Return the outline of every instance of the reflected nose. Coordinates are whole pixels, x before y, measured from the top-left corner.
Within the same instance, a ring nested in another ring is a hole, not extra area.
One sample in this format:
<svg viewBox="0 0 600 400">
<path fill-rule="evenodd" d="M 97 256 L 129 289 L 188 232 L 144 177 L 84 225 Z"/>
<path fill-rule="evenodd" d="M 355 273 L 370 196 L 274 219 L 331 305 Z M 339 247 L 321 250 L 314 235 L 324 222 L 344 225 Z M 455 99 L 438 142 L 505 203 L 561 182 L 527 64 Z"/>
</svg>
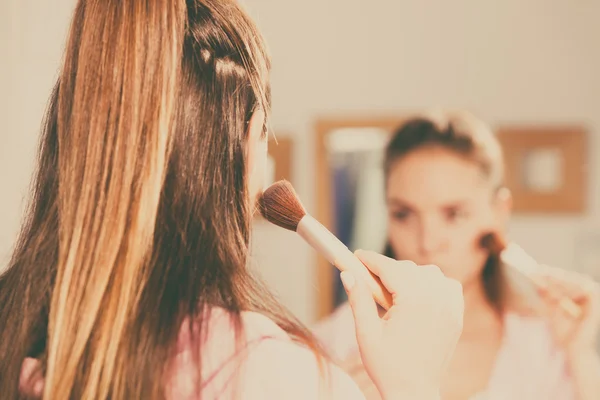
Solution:
<svg viewBox="0 0 600 400">
<path fill-rule="evenodd" d="M 443 243 L 443 239 L 441 229 L 435 222 L 430 219 L 423 219 L 421 223 L 419 235 L 419 248 L 421 255 L 426 256 L 434 253 L 440 249 Z"/>
</svg>

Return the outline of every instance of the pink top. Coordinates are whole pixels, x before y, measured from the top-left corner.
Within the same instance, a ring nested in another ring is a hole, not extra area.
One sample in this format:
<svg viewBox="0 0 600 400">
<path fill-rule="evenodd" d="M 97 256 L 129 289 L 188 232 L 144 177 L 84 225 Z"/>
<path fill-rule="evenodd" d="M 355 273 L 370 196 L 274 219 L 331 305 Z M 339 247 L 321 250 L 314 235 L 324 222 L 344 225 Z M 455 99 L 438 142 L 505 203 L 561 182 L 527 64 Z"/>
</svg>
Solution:
<svg viewBox="0 0 600 400">
<path fill-rule="evenodd" d="M 258 313 L 247 312 L 241 313 L 246 339 L 243 353 L 236 352 L 234 330 L 228 313 L 221 309 L 214 309 L 209 320 L 207 339 L 202 345 L 202 400 L 221 399 L 267 400 L 272 399 L 308 400 L 315 399 L 363 400 L 364 396 L 350 377 L 333 365 L 328 365 L 325 380 L 321 379 L 316 357 L 311 351 L 293 342 L 289 336 L 270 319 Z M 180 334 L 178 354 L 175 358 L 167 394 L 168 399 L 187 400 L 195 400 L 193 375 L 188 372 L 192 370 L 192 347 L 190 346 L 188 325 L 184 324 Z"/>
<path fill-rule="evenodd" d="M 575 400 L 575 392 L 568 374 L 565 356 L 554 344 L 552 334 L 545 321 L 539 318 L 525 317 L 509 312 L 505 316 L 505 331 L 502 345 L 497 356 L 491 377 L 486 391 L 469 400 Z M 333 357 L 341 362 L 355 356 L 358 351 L 354 328 L 354 320 L 349 305 L 345 304 L 340 307 L 327 319 L 316 327 L 314 331 Z"/>
</svg>

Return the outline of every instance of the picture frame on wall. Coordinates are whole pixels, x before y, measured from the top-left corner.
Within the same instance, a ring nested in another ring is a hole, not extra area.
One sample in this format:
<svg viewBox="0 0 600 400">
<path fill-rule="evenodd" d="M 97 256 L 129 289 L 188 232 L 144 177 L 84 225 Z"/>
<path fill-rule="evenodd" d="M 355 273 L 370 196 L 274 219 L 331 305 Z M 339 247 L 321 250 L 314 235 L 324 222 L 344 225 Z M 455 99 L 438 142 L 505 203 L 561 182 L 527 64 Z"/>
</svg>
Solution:
<svg viewBox="0 0 600 400">
<path fill-rule="evenodd" d="M 587 133 L 584 128 L 575 126 L 519 126 L 497 128 L 497 135 L 503 149 L 506 171 L 506 185 L 511 190 L 513 198 L 513 209 L 515 213 L 534 213 L 577 214 L 585 212 L 588 189 L 587 185 L 588 141 Z"/>
</svg>

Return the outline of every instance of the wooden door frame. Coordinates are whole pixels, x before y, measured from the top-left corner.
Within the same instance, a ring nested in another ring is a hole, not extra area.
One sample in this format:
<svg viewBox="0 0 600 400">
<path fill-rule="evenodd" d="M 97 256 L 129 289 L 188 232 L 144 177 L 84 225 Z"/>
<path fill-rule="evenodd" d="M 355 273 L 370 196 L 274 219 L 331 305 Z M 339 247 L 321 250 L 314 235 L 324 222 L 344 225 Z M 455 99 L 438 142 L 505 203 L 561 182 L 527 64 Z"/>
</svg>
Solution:
<svg viewBox="0 0 600 400">
<path fill-rule="evenodd" d="M 316 159 L 314 176 L 316 205 L 315 210 L 315 217 L 328 229 L 333 230 L 334 218 L 332 203 L 332 180 L 330 174 L 325 172 L 329 170 L 326 142 L 327 135 L 335 130 L 345 128 L 377 128 L 391 132 L 397 128 L 405 121 L 407 117 L 387 115 L 385 116 L 320 118 L 316 120 L 314 127 L 315 134 L 314 138 L 315 142 L 314 146 Z M 326 259 L 317 254 L 315 275 L 318 288 L 316 314 L 318 320 L 328 316 L 333 310 L 333 299 L 334 301 L 332 267 Z"/>
</svg>

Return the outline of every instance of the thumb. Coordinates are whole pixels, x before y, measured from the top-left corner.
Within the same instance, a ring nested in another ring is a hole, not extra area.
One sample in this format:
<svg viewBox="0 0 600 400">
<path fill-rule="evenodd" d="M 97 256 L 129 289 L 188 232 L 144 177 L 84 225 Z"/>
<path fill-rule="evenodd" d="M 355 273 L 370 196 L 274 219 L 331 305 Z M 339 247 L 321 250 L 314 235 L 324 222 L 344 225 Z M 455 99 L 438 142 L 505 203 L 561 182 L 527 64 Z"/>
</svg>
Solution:
<svg viewBox="0 0 600 400">
<path fill-rule="evenodd" d="M 348 295 L 349 304 L 350 304 L 355 321 L 357 338 L 359 342 L 364 339 L 368 339 L 380 333 L 382 322 L 378 314 L 377 306 L 372 294 L 367 284 L 362 280 L 357 278 L 349 271 L 343 271 L 340 276 L 345 289 Z"/>
</svg>

